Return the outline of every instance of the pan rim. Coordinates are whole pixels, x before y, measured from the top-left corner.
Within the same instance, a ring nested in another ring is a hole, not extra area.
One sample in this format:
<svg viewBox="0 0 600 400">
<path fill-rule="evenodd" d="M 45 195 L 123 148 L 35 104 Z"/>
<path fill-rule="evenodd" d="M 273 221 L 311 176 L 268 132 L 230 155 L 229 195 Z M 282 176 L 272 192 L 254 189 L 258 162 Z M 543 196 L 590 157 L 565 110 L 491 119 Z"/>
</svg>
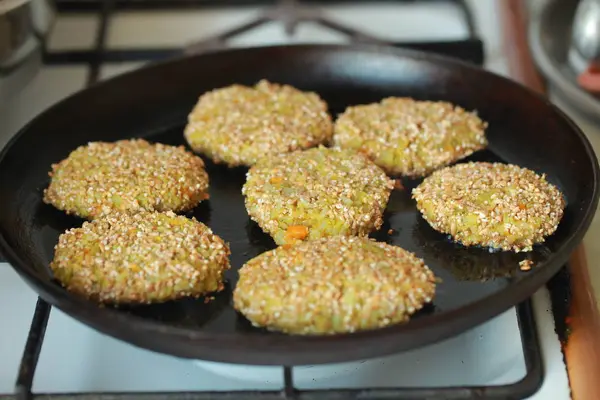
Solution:
<svg viewBox="0 0 600 400">
<path fill-rule="evenodd" d="M 107 308 L 102 308 L 93 303 L 69 294 L 61 287 L 41 275 L 9 247 L 4 231 L 0 231 L 0 250 L 14 270 L 48 303 L 96 330 L 124 341 L 132 345 L 180 357 L 232 363 L 243 363 L 244 354 L 255 353 L 263 356 L 252 357 L 252 365 L 291 365 L 285 356 L 278 356 L 279 351 L 284 348 L 289 353 L 291 347 L 295 355 L 293 365 L 318 364 L 349 361 L 361 359 L 361 352 L 345 352 L 345 357 L 336 356 L 329 360 L 320 357 L 317 361 L 314 356 L 334 346 L 340 348 L 355 349 L 364 344 L 365 339 L 380 340 L 394 336 L 398 338 L 389 345 L 378 347 L 378 352 L 368 351 L 368 358 L 416 348 L 403 343 L 402 336 L 427 331 L 434 325 L 452 322 L 454 328 L 440 336 L 423 336 L 419 346 L 430 344 L 455 335 L 494 317 L 516 305 L 514 300 L 523 301 L 550 279 L 566 261 L 583 239 L 595 215 L 600 193 L 598 189 L 600 170 L 595 152 L 585 134 L 565 113 L 543 96 L 519 83 L 468 63 L 448 57 L 415 50 L 374 45 L 308 45 L 304 44 L 248 47 L 215 51 L 191 57 L 184 56 L 152 64 L 95 84 L 68 96 L 45 109 L 22 128 L 10 139 L 0 153 L 0 166 L 13 145 L 29 130 L 30 126 L 56 108 L 78 96 L 82 92 L 107 84 L 117 85 L 121 79 L 126 80 L 131 75 L 151 71 L 167 64 L 172 65 L 183 63 L 192 58 L 200 58 L 220 53 L 246 53 L 271 49 L 280 50 L 292 49 L 310 54 L 320 51 L 345 51 L 353 53 L 386 53 L 396 57 L 446 64 L 482 74 L 491 75 L 508 85 L 516 85 L 541 101 L 568 124 L 583 146 L 586 154 L 592 162 L 592 198 L 573 234 L 555 252 L 554 258 L 546 263 L 545 267 L 515 283 L 511 292 L 500 291 L 462 307 L 431 316 L 422 317 L 407 324 L 394 325 L 384 328 L 330 336 L 256 335 L 249 333 L 214 333 L 167 325 Z M 207 346 L 213 341 L 223 346 L 240 347 L 239 340 L 251 338 L 251 344 L 241 345 L 245 352 L 242 356 L 233 357 Z M 170 340 L 181 342 L 177 349 L 155 343 Z M 139 339 L 145 335 L 152 336 L 154 340 Z M 479 318 L 472 318 L 474 312 Z"/>
</svg>

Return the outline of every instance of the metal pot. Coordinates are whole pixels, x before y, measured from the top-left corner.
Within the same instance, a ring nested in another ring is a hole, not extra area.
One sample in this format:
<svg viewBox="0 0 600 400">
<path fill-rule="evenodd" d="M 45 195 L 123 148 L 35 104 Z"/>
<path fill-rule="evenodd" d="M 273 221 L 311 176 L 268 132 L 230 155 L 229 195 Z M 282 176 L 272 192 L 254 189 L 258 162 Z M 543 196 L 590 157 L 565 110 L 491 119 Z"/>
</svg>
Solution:
<svg viewBox="0 0 600 400">
<path fill-rule="evenodd" d="M 46 37 L 50 30 L 54 19 L 54 11 L 50 0 L 0 0 L 0 105 L 16 93 L 31 80 L 41 65 L 42 55 Z"/>
<path fill-rule="evenodd" d="M 571 45 L 568 55 L 569 64 L 577 74 L 581 73 L 589 68 L 600 69 L 600 0 L 581 0 L 577 6 L 572 26 Z"/>
</svg>

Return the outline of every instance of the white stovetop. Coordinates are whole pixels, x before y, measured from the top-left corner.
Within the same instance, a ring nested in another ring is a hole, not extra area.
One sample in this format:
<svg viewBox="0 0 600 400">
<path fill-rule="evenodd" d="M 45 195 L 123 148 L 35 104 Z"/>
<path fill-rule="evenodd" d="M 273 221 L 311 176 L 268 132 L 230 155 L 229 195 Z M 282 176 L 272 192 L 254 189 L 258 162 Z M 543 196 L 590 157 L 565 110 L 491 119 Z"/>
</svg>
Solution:
<svg viewBox="0 0 600 400">
<path fill-rule="evenodd" d="M 37 392 L 181 390 L 273 389 L 281 387 L 280 371 L 247 368 L 242 371 L 228 372 L 254 380 L 245 381 L 214 373 L 191 362 L 142 350 L 98 333 L 73 320 L 59 311 L 53 310 L 50 319 L 33 388 Z M 421 386 L 503 384 L 517 381 L 523 377 L 525 369 L 514 308 L 500 316 L 462 335 L 426 348 L 390 357 L 326 369 L 306 368 L 295 372 L 304 382 L 300 387 Z M 466 33 L 458 14 L 452 6 L 427 4 L 414 7 L 399 5 L 371 5 L 369 9 L 353 6 L 331 8 L 332 16 L 373 33 L 401 39 L 461 38 Z M 164 13 L 147 16 L 137 13 L 118 16 L 114 21 L 108 37 L 109 46 L 158 46 L 179 45 L 209 32 L 216 26 L 230 26 L 243 20 L 257 10 L 239 9 L 223 13 L 205 12 Z M 9 265 L 0 263 L 0 371 L 0 393 L 11 393 L 37 296 L 17 276 Z M 86 77 L 85 67 L 45 67 L 22 93 L 0 109 L 0 147 L 33 116 L 61 98 L 82 88 Z M 534 306 L 544 358 L 546 379 L 534 399 L 569 399 L 567 376 L 553 322 L 547 290 L 541 289 L 534 297 Z M 502 53 L 495 0 L 471 0 L 481 35 L 486 42 L 487 68 L 505 75 L 506 65 Z M 92 47 L 97 20 L 84 16 L 69 16 L 58 20 L 49 43 L 54 50 Z M 236 45 L 286 42 L 279 26 L 270 25 L 236 41 Z M 303 26 L 295 42 L 341 42 L 342 38 L 330 32 L 324 32 L 312 26 Z M 105 78 L 139 65 L 113 65 L 101 69 Z"/>
</svg>

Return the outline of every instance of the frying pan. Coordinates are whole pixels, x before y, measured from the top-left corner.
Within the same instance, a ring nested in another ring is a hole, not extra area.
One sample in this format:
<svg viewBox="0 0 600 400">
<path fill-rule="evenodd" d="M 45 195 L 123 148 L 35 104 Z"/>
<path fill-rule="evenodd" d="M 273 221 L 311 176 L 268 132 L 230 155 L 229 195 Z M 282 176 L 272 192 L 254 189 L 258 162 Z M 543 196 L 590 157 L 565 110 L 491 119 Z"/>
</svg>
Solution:
<svg viewBox="0 0 600 400">
<path fill-rule="evenodd" d="M 374 357 L 411 349 L 455 335 L 483 322 L 526 299 L 556 273 L 583 238 L 598 204 L 598 163 L 590 145 L 580 130 L 560 111 L 543 98 L 506 79 L 467 64 L 430 54 L 380 47 L 303 45 L 227 50 L 158 64 L 103 82 L 67 98 L 38 116 L 13 138 L 0 155 L 0 249 L 20 276 L 46 301 L 94 329 L 144 348 L 181 357 L 234 363 L 272 365 L 299 365 L 341 362 Z M 202 92 L 235 83 L 251 85 L 263 78 L 317 92 L 327 101 L 334 116 L 350 105 L 373 102 L 387 96 L 410 96 L 416 99 L 446 100 L 478 112 L 488 123 L 489 149 L 477 153 L 469 159 L 515 163 L 547 175 L 565 194 L 567 201 L 565 215 L 556 233 L 528 253 L 489 252 L 484 249 L 460 247 L 429 227 L 416 210 L 409 193 L 419 180 L 404 180 L 406 190 L 394 192 L 386 211 L 384 226 L 372 237 L 400 246 L 422 257 L 441 279 L 435 300 L 406 324 L 342 335 L 314 337 L 286 335 L 256 328 L 231 308 L 231 292 L 236 284 L 238 268 L 247 260 L 276 246 L 248 217 L 240 191 L 247 171 L 242 168 L 232 169 L 207 163 L 211 181 L 210 200 L 190 212 L 230 243 L 232 268 L 227 274 L 227 287 L 210 302 L 189 299 L 147 306 L 101 307 L 70 294 L 54 281 L 48 268 L 59 233 L 83 222 L 42 203 L 42 190 L 47 186 L 49 165 L 66 157 L 77 146 L 93 141 L 139 137 L 170 144 L 184 144 L 182 133 L 187 115 Z M 518 262 L 529 257 L 535 265 L 531 271 L 520 271 Z"/>
</svg>

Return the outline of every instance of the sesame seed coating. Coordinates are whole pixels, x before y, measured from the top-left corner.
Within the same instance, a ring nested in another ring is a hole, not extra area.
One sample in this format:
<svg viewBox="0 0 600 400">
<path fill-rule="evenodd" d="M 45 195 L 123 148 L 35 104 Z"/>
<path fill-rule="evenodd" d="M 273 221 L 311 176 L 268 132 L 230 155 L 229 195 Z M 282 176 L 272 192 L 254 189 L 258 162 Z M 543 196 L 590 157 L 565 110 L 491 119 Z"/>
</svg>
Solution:
<svg viewBox="0 0 600 400">
<path fill-rule="evenodd" d="M 435 170 L 450 164 L 488 146 L 484 131 L 487 125 L 473 113 L 447 102 L 417 101 L 410 98 L 389 97 L 378 103 L 348 107 L 336 120 L 333 141 L 334 145 L 359 151 L 365 154 L 390 175 L 398 175 L 414 177 L 424 176 Z"/>
<path fill-rule="evenodd" d="M 222 274 L 230 268 L 229 259 L 230 251 L 228 245 L 205 225 L 198 221 L 177 215 L 169 211 L 164 213 L 154 212 L 142 212 L 135 214 L 114 213 L 106 217 L 83 223 L 82 227 L 69 229 L 60 236 L 50 267 L 56 279 L 70 291 L 102 303 L 146 303 L 159 302 L 186 297 L 195 297 L 222 289 Z"/>
<path fill-rule="evenodd" d="M 480 162 L 470 162 L 449 167 L 436 171 L 413 190 L 412 195 L 425 220 L 437 231 L 451 235 L 455 240 L 466 246 L 476 245 L 513 252 L 531 251 L 534 244 L 545 242 L 545 237 L 554 233 L 563 215 L 565 205 L 565 201 L 560 191 L 546 180 L 545 175 L 539 175 L 528 169 L 508 164 Z"/>
<path fill-rule="evenodd" d="M 288 247 L 283 246 L 264 253 L 247 262 L 239 271 L 240 278 L 233 294 L 234 307 L 256 326 L 287 333 L 308 335 L 344 333 L 377 328 L 408 321 L 411 315 L 431 301 L 435 293 L 436 281 L 433 272 L 415 255 L 401 248 L 372 240 L 368 238 L 336 236 L 303 243 Z"/>
<path fill-rule="evenodd" d="M 152 144 L 142 139 L 132 139 L 113 142 L 92 142 L 75 150 L 65 159 L 53 165 L 50 174 L 51 182 L 44 192 L 43 201 L 67 213 L 90 219 L 100 217 L 115 211 L 132 213 L 142 211 L 185 211 L 191 209 L 208 197 L 209 178 L 201 158 L 185 150 L 184 146 L 176 147 L 158 143 Z"/>
<path fill-rule="evenodd" d="M 184 135 L 189 144 L 195 151 L 205 154 L 217 163 L 224 163 L 230 166 L 251 166 L 264 156 L 289 152 L 308 148 L 329 142 L 333 132 L 333 124 L 327 109 L 327 104 L 314 92 L 303 92 L 291 86 L 271 83 L 263 79 L 253 87 L 234 85 L 208 92 L 202 95 L 189 116 Z"/>
<path fill-rule="evenodd" d="M 277 244 L 292 244 L 305 239 L 309 240 L 336 235 L 350 236 L 354 235 L 365 236 L 382 225 L 382 216 L 393 187 L 393 181 L 386 176 L 384 172 L 364 156 L 350 151 L 321 147 L 290 153 L 262 160 L 250 169 L 247 174 L 247 179 L 242 189 L 248 214 L 264 231 L 271 235 Z"/>
</svg>

